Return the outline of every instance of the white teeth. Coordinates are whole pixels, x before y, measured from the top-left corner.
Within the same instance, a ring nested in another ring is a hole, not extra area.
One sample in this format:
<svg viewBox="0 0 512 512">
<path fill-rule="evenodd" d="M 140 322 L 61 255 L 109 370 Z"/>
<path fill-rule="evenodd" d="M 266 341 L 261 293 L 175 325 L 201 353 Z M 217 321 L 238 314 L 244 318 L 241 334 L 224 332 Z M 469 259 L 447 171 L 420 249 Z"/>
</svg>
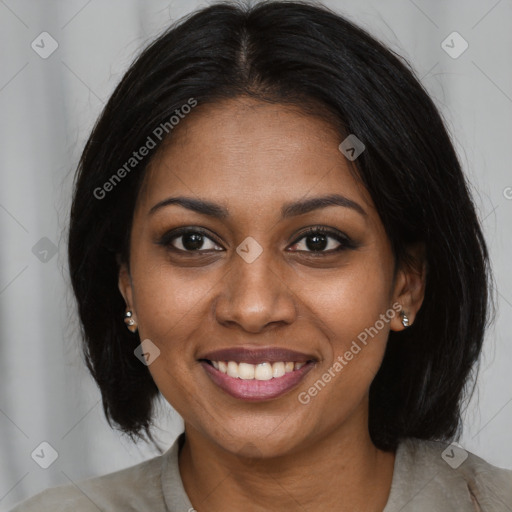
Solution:
<svg viewBox="0 0 512 512">
<path fill-rule="evenodd" d="M 273 373 L 273 377 L 276 378 L 283 376 L 286 372 L 285 371 L 285 364 L 282 362 L 275 362 L 277 363 L 273 363 L 272 367 Z"/>
<path fill-rule="evenodd" d="M 267 362 L 263 362 L 265 363 L 258 364 L 255 368 L 255 373 L 254 375 L 256 380 L 268 380 L 272 379 L 273 375 L 272 367 L 271 363 Z"/>
<path fill-rule="evenodd" d="M 212 365 L 221 372 L 231 377 L 246 380 L 268 380 L 281 377 L 287 373 L 298 370 L 304 366 L 307 362 L 273 362 L 275 363 L 266 362 L 260 363 L 255 365 L 243 362 L 239 363 L 232 361 L 227 362 L 223 361 L 211 361 Z"/>
<path fill-rule="evenodd" d="M 255 366 L 251 364 L 245 363 L 239 363 L 238 366 L 238 377 L 245 380 L 251 380 L 255 378 Z"/>
<path fill-rule="evenodd" d="M 238 365 L 236 362 L 230 361 L 229 360 L 227 367 L 227 375 L 231 377 L 235 378 L 239 377 Z"/>
</svg>

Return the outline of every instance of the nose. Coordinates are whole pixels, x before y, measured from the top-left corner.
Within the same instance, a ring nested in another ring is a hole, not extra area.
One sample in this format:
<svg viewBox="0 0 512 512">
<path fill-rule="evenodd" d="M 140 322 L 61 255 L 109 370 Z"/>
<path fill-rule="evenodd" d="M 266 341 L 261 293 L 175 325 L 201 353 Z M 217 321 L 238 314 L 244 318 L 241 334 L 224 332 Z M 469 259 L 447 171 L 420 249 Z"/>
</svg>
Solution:
<svg viewBox="0 0 512 512">
<path fill-rule="evenodd" d="M 264 251 L 256 260 L 249 263 L 235 253 L 229 271 L 223 280 L 222 290 L 215 302 L 215 315 L 218 322 L 227 327 L 237 327 L 251 333 L 258 333 L 275 327 L 288 325 L 293 323 L 296 317 L 296 307 L 293 293 L 285 281 L 281 270 L 280 274 L 276 263 L 272 264 L 270 251 Z"/>
</svg>

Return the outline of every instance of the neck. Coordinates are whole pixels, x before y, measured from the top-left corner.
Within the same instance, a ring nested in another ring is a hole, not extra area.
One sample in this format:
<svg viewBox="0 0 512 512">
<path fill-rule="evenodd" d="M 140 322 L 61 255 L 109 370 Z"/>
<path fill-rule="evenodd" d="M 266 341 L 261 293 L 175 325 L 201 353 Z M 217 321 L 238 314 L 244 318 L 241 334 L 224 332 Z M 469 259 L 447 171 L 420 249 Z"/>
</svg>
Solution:
<svg viewBox="0 0 512 512">
<path fill-rule="evenodd" d="M 336 510 L 340 512 L 358 510 L 373 512 L 382 512 L 387 502 L 392 481 L 395 453 L 380 451 L 372 442 L 366 429 L 361 429 L 357 435 L 347 436 L 343 429 L 339 429 L 309 443 L 293 452 L 269 458 L 257 458 L 241 457 L 223 448 L 186 424 L 185 442 L 179 456 L 180 470 L 185 489 L 197 512 L 213 512 L 238 509 L 255 511 L 284 510 L 292 512 Z"/>
</svg>

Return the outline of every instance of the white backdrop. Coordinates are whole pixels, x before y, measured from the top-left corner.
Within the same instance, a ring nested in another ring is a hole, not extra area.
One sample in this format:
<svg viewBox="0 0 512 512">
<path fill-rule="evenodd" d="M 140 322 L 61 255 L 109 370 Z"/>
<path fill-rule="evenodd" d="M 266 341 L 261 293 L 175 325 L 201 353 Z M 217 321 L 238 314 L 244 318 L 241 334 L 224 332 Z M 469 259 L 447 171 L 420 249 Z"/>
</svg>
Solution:
<svg viewBox="0 0 512 512">
<path fill-rule="evenodd" d="M 158 454 L 150 446 L 133 444 L 110 429 L 103 416 L 99 392 L 82 363 L 67 269 L 65 244 L 73 174 L 86 137 L 105 102 L 140 48 L 154 38 L 173 20 L 206 3 L 194 1 L 90 0 L 55 1 L 0 0 L 0 173 L 0 226 L 1 232 L 0 295 L 0 510 L 8 510 L 14 503 L 45 488 L 121 469 Z M 495 327 L 489 331 L 476 393 L 465 416 L 465 430 L 461 445 L 496 465 L 512 469 L 512 378 L 509 367 L 512 360 L 512 345 L 508 320 L 512 315 L 511 229 L 512 221 L 512 0 L 331 0 L 324 3 L 356 22 L 409 60 L 442 112 L 471 182 L 491 252 L 497 285 L 498 311 Z M 181 420 L 166 403 L 162 403 L 158 437 L 168 447 L 182 427 Z M 46 441 L 58 452 L 58 458 L 47 470 L 40 467 L 30 455 Z"/>
</svg>

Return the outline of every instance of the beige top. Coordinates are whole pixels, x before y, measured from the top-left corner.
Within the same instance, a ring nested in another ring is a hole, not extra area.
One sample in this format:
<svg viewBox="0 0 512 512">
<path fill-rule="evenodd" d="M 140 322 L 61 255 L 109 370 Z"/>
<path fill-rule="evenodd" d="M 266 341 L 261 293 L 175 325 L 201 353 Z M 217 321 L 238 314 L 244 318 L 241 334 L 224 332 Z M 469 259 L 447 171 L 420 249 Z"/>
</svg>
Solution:
<svg viewBox="0 0 512 512">
<path fill-rule="evenodd" d="M 445 451 L 446 445 L 436 442 L 409 439 L 399 444 L 396 454 L 393 478 L 388 502 L 383 512 L 512 512 L 512 470 L 499 469 L 470 453 L 462 463 L 466 453 L 451 449 Z M 178 454 L 184 440 L 183 432 L 164 454 L 117 472 L 48 489 L 18 504 L 11 512 L 112 512 L 116 511 L 165 512 L 194 512 L 193 507 L 184 489 L 178 466 Z"/>
</svg>

